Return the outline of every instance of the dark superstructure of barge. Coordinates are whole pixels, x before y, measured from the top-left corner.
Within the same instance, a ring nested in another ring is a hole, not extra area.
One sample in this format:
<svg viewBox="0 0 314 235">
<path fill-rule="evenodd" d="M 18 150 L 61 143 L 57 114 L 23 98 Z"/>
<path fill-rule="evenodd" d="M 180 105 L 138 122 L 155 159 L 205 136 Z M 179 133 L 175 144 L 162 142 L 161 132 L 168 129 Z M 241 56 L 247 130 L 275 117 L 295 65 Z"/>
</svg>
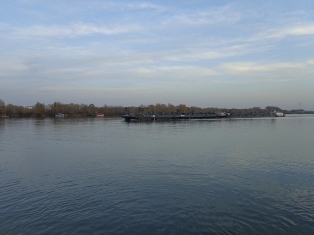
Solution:
<svg viewBox="0 0 314 235">
<path fill-rule="evenodd" d="M 171 120 L 192 119 L 209 119 L 222 118 L 226 118 L 230 117 L 230 113 L 182 113 L 178 112 L 172 113 L 163 113 L 165 112 L 159 113 L 151 113 L 147 113 L 122 115 L 121 117 L 125 119 L 127 121 L 136 120 L 141 121 L 162 120 Z"/>
</svg>

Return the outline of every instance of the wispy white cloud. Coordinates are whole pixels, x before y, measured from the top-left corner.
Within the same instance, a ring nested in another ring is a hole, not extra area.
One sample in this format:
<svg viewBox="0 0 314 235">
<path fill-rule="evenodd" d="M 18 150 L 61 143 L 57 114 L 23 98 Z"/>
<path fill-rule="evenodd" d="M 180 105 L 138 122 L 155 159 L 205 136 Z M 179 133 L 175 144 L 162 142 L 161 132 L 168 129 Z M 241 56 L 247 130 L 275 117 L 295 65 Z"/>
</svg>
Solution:
<svg viewBox="0 0 314 235">
<path fill-rule="evenodd" d="M 0 71 L 3 71 L 0 74 L 4 72 L 4 71 L 8 72 L 8 71 L 12 72 L 12 71 L 16 72 L 27 71 L 29 69 L 26 65 L 19 61 L 5 60 L 7 61 L 1 60 L 0 61 Z"/>
<path fill-rule="evenodd" d="M 83 14 L 90 12 L 93 12 L 94 16 L 99 12 L 115 12 L 119 13 L 121 12 L 144 11 L 150 10 L 154 11 L 161 12 L 168 10 L 165 6 L 144 1 L 140 2 L 136 2 L 128 1 L 127 2 L 121 1 L 112 1 L 92 0 L 86 1 L 82 0 L 82 1 L 78 0 L 73 4 L 69 8 L 69 2 L 65 1 L 46 2 L 44 3 L 46 7 L 50 8 L 53 12 L 57 14 L 71 16 Z M 30 6 L 35 6 L 43 3 L 41 1 L 36 0 L 28 1 L 22 1 L 20 0 L 22 5 L 23 4 Z M 33 15 L 37 16 L 42 17 L 41 12 L 39 11 L 33 11 Z M 29 10 L 28 13 L 32 13 Z"/>
<path fill-rule="evenodd" d="M 270 63 L 244 62 L 222 63 L 217 69 L 221 76 L 214 82 L 222 84 L 251 84 L 280 83 L 284 82 L 288 83 L 292 81 L 305 81 L 311 79 L 314 72 L 314 68 L 311 64 L 311 61 L 304 61 L 295 63 L 289 62 L 283 63 L 279 62 L 275 63 Z"/>
<path fill-rule="evenodd" d="M 155 79 L 154 83 L 158 83 L 160 84 L 164 83 L 181 84 L 185 82 L 192 82 L 195 84 L 203 81 L 218 74 L 215 70 L 209 68 L 197 66 L 152 66 L 154 67 L 146 68 L 144 67 L 131 69 L 126 71 L 130 76 L 136 79 L 146 80 L 147 79 Z"/>
<path fill-rule="evenodd" d="M 221 65 L 221 68 L 228 71 L 232 73 L 239 73 L 260 72 L 266 72 L 278 70 L 296 69 L 300 69 L 304 68 L 307 64 L 297 63 L 278 63 L 264 64 L 260 64 L 251 62 L 245 63 L 238 62 L 234 63 L 225 63 Z"/>
<path fill-rule="evenodd" d="M 94 34 L 109 35 L 123 34 L 128 33 L 139 31 L 141 27 L 137 25 L 123 25 L 111 26 L 99 25 L 83 23 L 74 23 L 69 25 L 54 25 L 50 26 L 44 25 L 34 25 L 29 27 L 19 28 L 12 28 L 12 34 L 18 37 L 68 37 L 85 36 Z"/>
<path fill-rule="evenodd" d="M 112 10 L 119 10 L 117 11 L 126 10 L 142 10 L 151 9 L 161 11 L 165 11 L 167 8 L 163 6 L 154 4 L 149 2 L 138 2 L 130 3 L 132 2 L 126 3 L 119 1 L 114 1 L 116 2 L 110 1 L 112 2 L 91 2 L 90 4 L 99 9 Z"/>
<path fill-rule="evenodd" d="M 174 14 L 170 17 L 164 20 L 163 24 L 180 24 L 192 26 L 210 25 L 225 24 L 235 23 L 241 19 L 241 14 L 230 7 L 232 6 L 227 5 L 227 6 L 212 8 L 205 9 L 201 9 L 193 11 L 189 10 L 180 12 Z"/>
<path fill-rule="evenodd" d="M 5 30 L 9 28 L 7 24 L 3 23 L 0 22 L 0 30 Z"/>
<path fill-rule="evenodd" d="M 248 39 L 250 40 L 247 41 L 257 41 L 271 39 L 275 39 L 279 40 L 283 39 L 287 37 L 296 37 L 301 36 L 314 35 L 314 23 L 309 23 L 311 24 L 301 25 L 289 26 L 285 26 L 282 28 L 274 28 L 264 31 L 266 32 L 259 33 Z"/>
<path fill-rule="evenodd" d="M 37 90 L 39 90 L 45 92 L 54 92 L 71 93 L 75 93 L 82 92 L 83 94 L 86 93 L 86 95 L 90 94 L 90 92 L 113 92 L 120 91 L 126 92 L 143 90 L 146 88 L 142 87 L 137 87 L 139 88 L 133 87 L 98 87 L 93 86 L 89 87 L 79 88 L 59 87 L 42 87 Z"/>
</svg>

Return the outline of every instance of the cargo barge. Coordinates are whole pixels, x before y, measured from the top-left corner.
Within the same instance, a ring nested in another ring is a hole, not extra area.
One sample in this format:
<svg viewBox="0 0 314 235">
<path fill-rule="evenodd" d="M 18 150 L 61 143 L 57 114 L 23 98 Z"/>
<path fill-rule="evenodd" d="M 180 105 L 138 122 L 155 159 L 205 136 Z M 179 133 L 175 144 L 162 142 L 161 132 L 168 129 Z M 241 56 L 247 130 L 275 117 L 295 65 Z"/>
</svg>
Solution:
<svg viewBox="0 0 314 235">
<path fill-rule="evenodd" d="M 162 112 L 163 113 L 152 113 L 132 114 L 122 115 L 121 117 L 125 119 L 127 121 L 136 120 L 140 121 L 163 120 L 173 120 L 192 119 L 209 119 L 224 118 L 228 118 L 230 117 L 230 113 L 177 113 L 179 112 L 173 113 L 166 113 Z"/>
</svg>

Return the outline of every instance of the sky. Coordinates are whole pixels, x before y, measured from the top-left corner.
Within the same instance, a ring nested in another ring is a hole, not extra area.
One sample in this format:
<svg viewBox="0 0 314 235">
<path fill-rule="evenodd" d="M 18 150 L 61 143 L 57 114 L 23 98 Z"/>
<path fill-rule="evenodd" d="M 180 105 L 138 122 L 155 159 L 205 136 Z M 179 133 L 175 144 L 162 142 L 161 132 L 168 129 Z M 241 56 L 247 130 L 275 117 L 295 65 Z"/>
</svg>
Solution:
<svg viewBox="0 0 314 235">
<path fill-rule="evenodd" d="M 131 1 L 81 0 L 1 0 L 0 5 L 0 98 L 7 104 L 27 106 L 39 102 L 51 105 L 53 102 L 104 105 L 138 106 L 158 103 L 204 107 L 241 108 L 276 106 L 285 109 L 297 109 L 314 110 L 314 1 L 310 0 L 287 1 L 283 0 L 243 0 L 233 1 L 215 0 Z"/>
</svg>

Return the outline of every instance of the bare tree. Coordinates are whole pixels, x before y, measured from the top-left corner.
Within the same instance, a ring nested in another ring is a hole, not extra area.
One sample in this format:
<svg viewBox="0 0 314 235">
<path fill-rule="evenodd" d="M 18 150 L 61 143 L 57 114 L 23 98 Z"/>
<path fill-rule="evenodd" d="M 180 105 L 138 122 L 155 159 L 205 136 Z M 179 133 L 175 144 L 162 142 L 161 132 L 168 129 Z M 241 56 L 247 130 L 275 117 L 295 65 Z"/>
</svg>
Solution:
<svg viewBox="0 0 314 235">
<path fill-rule="evenodd" d="M 5 104 L 3 100 L 1 98 L 0 101 L 0 115 L 6 114 L 5 113 Z"/>
<path fill-rule="evenodd" d="M 0 100 L 0 107 L 5 107 L 5 103 L 4 102 L 1 98 Z"/>
</svg>

